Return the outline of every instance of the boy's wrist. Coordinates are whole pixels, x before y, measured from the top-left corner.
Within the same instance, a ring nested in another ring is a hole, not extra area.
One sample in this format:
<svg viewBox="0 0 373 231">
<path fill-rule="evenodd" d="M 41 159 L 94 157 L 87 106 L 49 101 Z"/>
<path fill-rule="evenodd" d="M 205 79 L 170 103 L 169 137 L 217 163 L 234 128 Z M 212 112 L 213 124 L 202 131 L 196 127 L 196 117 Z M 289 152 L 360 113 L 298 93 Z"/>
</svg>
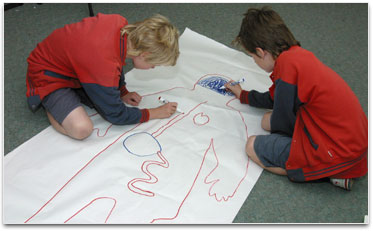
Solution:
<svg viewBox="0 0 373 231">
<path fill-rule="evenodd" d="M 140 119 L 140 123 L 146 122 L 150 120 L 150 113 L 149 109 L 142 109 L 140 110 L 142 114 L 142 115 Z"/>
<path fill-rule="evenodd" d="M 240 90 L 236 92 L 235 91 L 235 95 L 239 100 L 241 95 L 241 94 L 243 90 L 242 89 Z"/>
<path fill-rule="evenodd" d="M 159 109 L 157 108 L 150 108 L 152 109 L 147 109 L 149 113 L 149 120 L 153 119 L 157 119 L 161 117 L 160 116 Z"/>
<path fill-rule="evenodd" d="M 123 85 L 120 89 L 120 96 L 122 97 L 129 93 L 128 88 L 127 90 L 126 85 Z"/>
<path fill-rule="evenodd" d="M 249 91 L 243 90 L 242 90 L 239 96 L 240 102 L 243 104 L 249 104 L 248 95 L 249 95 Z"/>
</svg>

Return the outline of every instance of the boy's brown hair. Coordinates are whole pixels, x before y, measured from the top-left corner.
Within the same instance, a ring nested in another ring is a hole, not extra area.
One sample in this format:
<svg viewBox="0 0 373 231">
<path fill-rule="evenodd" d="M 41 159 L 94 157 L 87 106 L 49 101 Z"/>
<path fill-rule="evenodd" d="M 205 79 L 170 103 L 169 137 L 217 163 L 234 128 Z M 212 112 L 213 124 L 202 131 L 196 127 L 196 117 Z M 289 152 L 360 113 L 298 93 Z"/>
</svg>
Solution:
<svg viewBox="0 0 373 231">
<path fill-rule="evenodd" d="M 131 49 L 128 50 L 128 54 L 137 56 L 146 51 L 148 54 L 145 58 L 148 63 L 159 65 L 164 65 L 171 66 L 175 65 L 179 55 L 179 44 L 178 46 L 179 33 L 176 27 L 172 25 L 166 17 L 157 14 L 152 17 L 148 18 L 143 21 L 127 25 L 121 29 L 121 33 L 122 37 L 126 33 L 131 44 Z"/>
<path fill-rule="evenodd" d="M 245 16 L 242 21 L 240 32 L 236 38 L 233 42 L 236 45 L 240 45 L 244 47 L 248 52 L 256 54 L 256 48 L 260 48 L 269 52 L 276 58 L 284 51 L 289 49 L 293 45 L 300 45 L 279 15 L 269 7 L 266 6 L 260 9 L 250 8 L 248 10 L 244 15 Z"/>
</svg>

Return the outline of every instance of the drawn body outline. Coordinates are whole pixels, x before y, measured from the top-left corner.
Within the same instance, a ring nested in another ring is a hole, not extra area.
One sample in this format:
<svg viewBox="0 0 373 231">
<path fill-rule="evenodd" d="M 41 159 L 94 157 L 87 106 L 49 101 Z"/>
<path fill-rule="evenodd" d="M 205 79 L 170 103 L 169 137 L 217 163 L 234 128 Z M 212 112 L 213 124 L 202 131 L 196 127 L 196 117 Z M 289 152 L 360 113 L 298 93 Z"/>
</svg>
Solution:
<svg viewBox="0 0 373 231">
<path fill-rule="evenodd" d="M 127 134 L 140 126 L 142 124 L 137 124 L 130 128 L 121 134 L 111 143 L 96 154 L 81 168 L 59 189 L 52 197 L 31 216 L 23 223 L 27 223 L 35 217 L 62 192 L 75 177 L 83 172 L 85 168 L 93 162 L 111 146 L 116 143 L 120 140 Z M 151 134 L 155 137 L 160 136 L 164 131 L 171 127 L 179 121 L 187 117 L 191 113 L 189 112 L 187 116 L 182 116 L 182 114 L 179 114 L 170 119 L 167 123 Z M 157 152 L 157 154 L 162 161 L 163 162 L 155 162 L 144 164 L 147 161 L 144 161 L 143 165 L 142 170 L 143 168 L 146 172 L 149 165 L 156 164 L 162 167 L 167 168 L 169 165 L 166 158 L 163 156 L 161 152 Z M 144 95 L 141 97 L 146 97 L 152 95 L 158 94 L 180 88 L 186 89 L 192 91 L 194 91 L 199 81 L 207 76 L 213 75 L 224 76 L 219 74 L 208 74 L 203 76 L 194 84 L 193 88 L 189 89 L 185 87 L 175 87 L 170 89 L 164 90 L 154 93 Z M 208 192 L 210 196 L 214 196 L 218 202 L 223 200 L 217 198 L 216 194 L 211 194 L 211 188 L 220 180 L 213 180 L 207 181 L 207 179 L 211 174 L 218 167 L 218 163 L 213 170 L 208 175 L 204 180 L 205 184 L 211 184 L 210 190 Z M 247 127 L 241 112 L 233 107 L 229 105 L 236 98 L 234 98 L 227 101 L 226 106 L 231 108 L 239 113 L 245 126 L 246 135 L 248 134 Z M 226 202 L 229 198 L 233 197 L 242 182 L 246 178 L 249 162 L 247 163 L 246 171 L 239 184 L 232 195 L 222 199 Z M 95 201 L 102 198 L 111 198 L 103 196 L 94 199 L 71 217 L 64 222 L 67 222 Z M 180 205 L 175 218 L 177 217 L 184 202 L 187 198 L 191 192 L 195 184 L 193 183 L 187 195 L 184 199 Z M 113 212 L 115 207 L 116 202 L 115 197 L 111 199 L 115 201 L 115 203 L 113 207 L 106 219 L 105 222 L 106 223 Z M 215 157 L 217 158 L 213 145 L 213 139 L 211 139 L 211 143 L 206 152 L 212 147 L 214 151 Z M 162 218 L 152 219 L 151 223 L 155 222 L 153 221 L 164 219 Z M 105 136 L 112 125 L 110 125 L 103 136 Z M 205 115 L 202 113 L 197 113 L 193 118 L 194 123 L 196 124 L 194 119 L 197 114 Z M 204 159 L 200 165 L 200 169 L 202 168 Z M 195 180 L 199 177 L 199 172 L 198 171 Z M 179 117 L 183 117 L 180 120 L 175 120 Z M 98 130 L 97 132 L 97 136 L 100 137 Z M 203 103 L 208 103 L 206 102 L 201 102 L 199 105 Z M 210 119 L 208 118 L 207 124 Z M 130 185 L 131 181 L 127 184 Z M 134 182 L 131 183 L 132 187 Z"/>
</svg>

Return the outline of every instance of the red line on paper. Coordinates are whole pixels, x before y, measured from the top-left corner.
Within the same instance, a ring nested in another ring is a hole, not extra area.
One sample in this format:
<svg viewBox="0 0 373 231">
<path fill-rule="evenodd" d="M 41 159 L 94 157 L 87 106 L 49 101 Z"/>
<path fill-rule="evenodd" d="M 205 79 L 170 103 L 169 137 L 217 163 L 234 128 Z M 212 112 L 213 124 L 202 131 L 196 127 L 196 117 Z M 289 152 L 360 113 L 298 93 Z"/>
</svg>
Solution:
<svg viewBox="0 0 373 231">
<path fill-rule="evenodd" d="M 142 166 L 141 167 L 142 172 L 146 174 L 149 178 L 136 178 L 131 180 L 127 185 L 128 189 L 133 192 L 141 195 L 150 197 L 154 197 L 154 193 L 150 191 L 146 190 L 140 188 L 135 186 L 134 184 L 138 182 L 142 182 L 152 184 L 154 184 L 158 182 L 158 178 L 149 171 L 148 172 L 148 167 L 151 165 L 156 164 L 162 167 L 167 168 L 169 167 L 169 163 L 166 159 L 162 154 L 163 153 L 159 152 L 156 154 L 160 157 L 159 158 L 164 162 L 162 163 L 155 161 L 148 160 L 143 162 Z M 152 134 L 155 138 L 161 135 L 164 131 L 172 126 L 186 117 L 190 115 L 190 113 L 196 109 L 200 106 L 205 103 L 207 103 L 207 101 L 198 104 L 187 113 L 185 114 L 180 114 L 176 116 L 170 120 L 164 125 L 159 128 L 156 132 L 152 133 Z M 177 120 L 174 120 L 180 116 L 180 115 L 184 115 L 182 117 Z M 155 135 L 153 135 L 161 130 L 162 129 L 163 129 L 159 134 Z"/>
<path fill-rule="evenodd" d="M 98 112 L 96 112 L 90 115 L 87 116 L 92 117 L 99 114 L 98 113 Z"/>
<path fill-rule="evenodd" d="M 123 133 L 116 139 L 112 143 L 107 146 L 102 150 L 98 153 L 92 158 L 76 173 L 54 194 L 40 209 L 24 222 L 25 223 L 27 223 L 43 210 L 64 188 L 80 173 L 89 165 L 99 156 L 110 147 L 114 144 L 123 136 L 136 128 L 142 124 L 140 123 L 134 126 L 134 127 Z"/>
<path fill-rule="evenodd" d="M 99 197 L 93 200 L 78 211 L 63 223 L 67 223 L 68 222 L 82 211 L 92 204 L 94 202 L 98 200 L 107 199 L 113 200 L 114 202 L 113 206 L 105 220 L 105 222 L 106 224 L 113 211 L 117 203 L 116 199 L 115 199 L 111 197 Z"/>
<path fill-rule="evenodd" d="M 179 116 L 183 114 L 179 114 L 175 116 L 164 125 L 162 126 L 154 132 L 152 134 L 154 137 L 154 134 L 158 132 L 163 128 L 168 125 L 175 119 L 179 117 Z"/>
<path fill-rule="evenodd" d="M 221 202 L 222 200 L 227 201 L 231 198 L 233 198 L 241 184 L 247 176 L 249 164 L 249 161 L 247 161 L 245 174 L 244 174 L 243 178 L 242 178 L 232 194 L 226 197 L 222 196 L 219 200 L 217 194 L 215 193 L 211 193 L 212 188 L 213 190 L 214 185 L 220 181 L 220 179 L 210 180 L 212 181 L 207 181 L 207 180 L 209 177 L 216 169 L 219 165 L 219 161 L 217 156 L 215 150 L 214 150 L 214 154 L 217 161 L 217 163 L 214 169 L 205 177 L 204 182 L 206 184 L 210 184 L 212 183 L 211 187 L 209 189 L 209 195 L 210 197 L 214 196 L 216 201 Z M 214 149 L 214 147 L 212 148 Z"/>
<path fill-rule="evenodd" d="M 185 87 L 176 87 L 160 91 L 148 94 L 142 95 L 142 97 L 150 96 L 153 95 L 162 93 L 176 89 L 186 89 L 192 91 L 194 91 L 196 87 L 196 86 L 200 81 L 202 79 L 208 76 L 221 76 L 231 80 L 233 80 L 229 77 L 225 76 L 221 74 L 207 74 L 203 76 L 196 81 L 192 88 L 189 89 Z"/>
<path fill-rule="evenodd" d="M 112 125 L 108 126 L 108 128 L 107 128 L 105 133 L 103 135 L 99 135 L 100 128 L 99 130 L 99 128 L 95 128 L 92 130 L 97 130 L 97 134 L 96 132 L 98 138 L 99 137 L 105 137 L 107 133 L 112 126 L 114 124 L 110 124 Z"/>
<path fill-rule="evenodd" d="M 209 189 L 208 194 L 211 198 L 213 196 L 217 202 L 221 202 L 224 201 L 226 202 L 230 199 L 234 197 L 238 189 L 239 188 L 246 177 L 248 172 L 249 164 L 250 163 L 249 159 L 247 160 L 245 173 L 239 182 L 237 186 L 232 194 L 226 197 L 223 196 L 219 199 L 216 193 L 211 193 L 212 189 L 213 189 L 214 185 L 220 181 L 220 179 L 217 179 L 208 181 L 208 179 L 211 175 L 218 167 L 220 163 L 215 150 L 212 138 L 209 146 L 205 152 L 199 169 L 195 178 L 191 186 L 191 187 L 179 206 L 177 211 L 174 217 L 166 218 L 158 218 L 154 219 L 149 223 L 153 223 L 160 220 L 173 220 L 177 218 L 180 212 L 183 205 L 189 196 L 192 191 L 199 176 L 202 168 L 204 164 L 208 151 L 212 148 L 216 161 L 216 165 L 215 166 L 211 171 L 204 179 L 204 183 L 207 184 L 211 184 L 210 188 Z M 233 99 L 228 101 L 226 104 L 227 107 L 231 108 L 239 113 L 241 117 L 243 123 L 244 123 L 247 136 L 248 137 L 247 125 L 246 124 L 243 116 L 241 112 L 228 104 L 234 100 L 235 100 L 235 98 Z M 201 114 L 200 112 L 196 115 Z"/>
<path fill-rule="evenodd" d="M 212 138 L 208 148 L 206 150 L 203 157 L 201 164 L 192 184 L 191 187 L 186 195 L 182 201 L 180 205 L 177 210 L 176 215 L 170 218 L 160 218 L 154 219 L 149 223 L 154 223 L 155 221 L 162 220 L 174 220 L 179 214 L 182 207 L 186 200 L 189 196 L 198 178 L 202 168 L 205 161 L 206 156 L 209 150 L 213 145 L 213 140 Z"/>
<path fill-rule="evenodd" d="M 205 113 L 201 112 L 199 113 L 198 113 L 193 117 L 193 121 L 195 125 L 200 126 L 202 126 L 208 123 L 210 120 L 209 116 L 203 114 Z M 206 117 L 207 119 L 207 120 L 203 122 L 198 122 L 196 121 L 196 117 L 198 116 L 200 115 L 200 117 L 204 118 L 202 117 Z"/>
<path fill-rule="evenodd" d="M 232 106 L 228 105 L 233 101 L 235 100 L 239 100 L 236 98 L 234 98 L 230 100 L 226 103 L 226 106 L 238 112 L 241 118 L 244 125 L 245 125 L 246 136 L 247 140 L 249 137 L 248 132 L 248 128 L 246 124 L 245 120 L 240 110 L 237 109 Z"/>
<path fill-rule="evenodd" d="M 176 123 L 180 121 L 186 117 L 190 115 L 190 113 L 203 104 L 207 103 L 209 101 L 204 101 L 206 102 L 202 102 L 197 105 L 193 108 L 187 113 L 185 114 L 181 114 L 183 115 L 182 118 L 179 119 L 172 123 L 162 131 L 158 134 L 153 137 L 157 137 L 159 136 L 166 130 L 171 127 Z M 169 124 L 168 122 L 165 126 Z"/>
<path fill-rule="evenodd" d="M 158 178 L 148 170 L 149 166 L 153 165 L 157 165 L 164 168 L 168 168 L 169 167 L 169 163 L 165 157 L 164 157 L 160 151 L 157 152 L 158 157 L 162 160 L 162 162 L 149 160 L 143 162 L 142 166 L 141 167 L 142 172 L 148 176 L 148 178 L 136 178 L 130 181 L 127 185 L 128 189 L 133 192 L 141 195 L 150 197 L 154 197 L 155 194 L 153 192 L 139 188 L 139 187 L 134 186 L 135 183 L 140 182 L 141 182 L 149 184 L 154 184 L 158 182 Z"/>
</svg>

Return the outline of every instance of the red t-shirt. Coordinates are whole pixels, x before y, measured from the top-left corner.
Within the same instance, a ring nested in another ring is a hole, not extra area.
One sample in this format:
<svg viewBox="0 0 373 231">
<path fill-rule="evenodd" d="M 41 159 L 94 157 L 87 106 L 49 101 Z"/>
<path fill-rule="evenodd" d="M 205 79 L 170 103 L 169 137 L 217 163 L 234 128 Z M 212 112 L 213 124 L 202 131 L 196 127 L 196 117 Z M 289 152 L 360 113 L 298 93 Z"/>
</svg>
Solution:
<svg viewBox="0 0 373 231">
<path fill-rule="evenodd" d="M 120 35 L 120 29 L 128 24 L 127 20 L 123 17 L 119 15 L 107 15 L 99 13 L 97 16 L 85 18 L 80 22 L 70 24 L 56 30 L 40 43 L 37 46 L 31 53 L 27 60 L 29 64 L 27 76 L 27 96 L 31 105 L 39 103 L 45 96 L 58 89 L 63 88 L 83 88 L 102 116 L 110 122 L 117 124 L 132 124 L 149 120 L 149 115 L 148 110 L 139 110 L 138 108 L 126 107 L 120 99 L 121 95 L 125 94 L 127 91 L 124 85 L 124 80 L 120 81 L 121 79 L 122 68 L 125 64 L 126 50 L 126 34 L 124 37 Z M 51 72 L 55 74 L 45 74 L 45 71 Z"/>
<path fill-rule="evenodd" d="M 270 77 L 273 84 L 267 93 L 262 94 L 255 91 L 244 91 L 241 95 L 241 102 L 257 106 L 264 105 L 273 107 L 271 122 L 271 132 L 279 132 L 292 137 L 292 141 L 290 153 L 286 166 L 288 177 L 295 181 L 306 181 L 318 179 L 325 177 L 346 178 L 353 178 L 362 176 L 367 173 L 368 127 L 367 118 L 356 96 L 347 84 L 339 75 L 316 58 L 314 54 L 298 46 L 293 46 L 288 50 L 281 53 L 276 60 L 274 69 Z"/>
</svg>

